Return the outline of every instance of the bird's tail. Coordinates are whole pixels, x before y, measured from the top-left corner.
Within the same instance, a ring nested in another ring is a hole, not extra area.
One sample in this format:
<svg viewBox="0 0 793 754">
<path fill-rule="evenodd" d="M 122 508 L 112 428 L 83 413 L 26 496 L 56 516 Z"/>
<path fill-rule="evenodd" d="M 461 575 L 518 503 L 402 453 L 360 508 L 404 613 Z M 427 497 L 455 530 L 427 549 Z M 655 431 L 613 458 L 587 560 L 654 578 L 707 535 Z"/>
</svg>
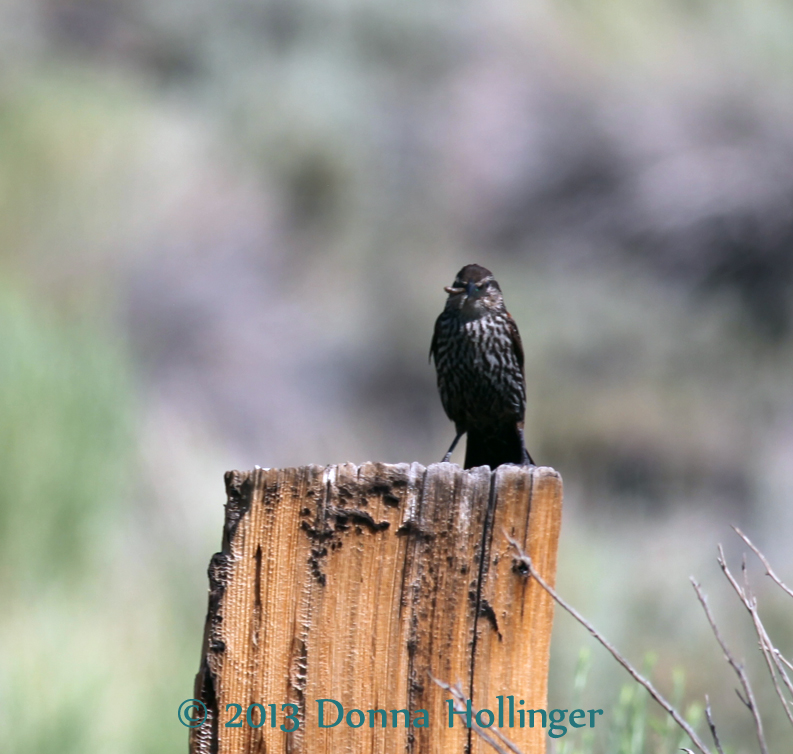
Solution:
<svg viewBox="0 0 793 754">
<path fill-rule="evenodd" d="M 467 433 L 464 468 L 468 469 L 478 466 L 488 465 L 492 470 L 503 463 L 526 464 L 533 464 L 533 460 L 526 450 L 524 444 L 522 426 L 515 422 L 500 425 L 483 430 L 479 429 L 469 429 Z"/>
</svg>

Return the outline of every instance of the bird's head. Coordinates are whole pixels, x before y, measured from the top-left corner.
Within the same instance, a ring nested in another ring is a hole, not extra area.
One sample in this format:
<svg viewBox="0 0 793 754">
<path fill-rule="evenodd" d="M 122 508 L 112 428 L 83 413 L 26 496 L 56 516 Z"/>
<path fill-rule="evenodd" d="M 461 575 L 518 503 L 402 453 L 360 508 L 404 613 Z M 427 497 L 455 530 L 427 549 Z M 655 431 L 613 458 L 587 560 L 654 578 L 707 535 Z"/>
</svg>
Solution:
<svg viewBox="0 0 793 754">
<path fill-rule="evenodd" d="M 443 288 L 449 295 L 445 308 L 458 310 L 468 317 L 473 318 L 478 318 L 489 312 L 497 311 L 504 307 L 502 293 L 498 283 L 488 269 L 476 264 L 471 264 L 462 268 L 457 275 L 452 285 Z"/>
</svg>

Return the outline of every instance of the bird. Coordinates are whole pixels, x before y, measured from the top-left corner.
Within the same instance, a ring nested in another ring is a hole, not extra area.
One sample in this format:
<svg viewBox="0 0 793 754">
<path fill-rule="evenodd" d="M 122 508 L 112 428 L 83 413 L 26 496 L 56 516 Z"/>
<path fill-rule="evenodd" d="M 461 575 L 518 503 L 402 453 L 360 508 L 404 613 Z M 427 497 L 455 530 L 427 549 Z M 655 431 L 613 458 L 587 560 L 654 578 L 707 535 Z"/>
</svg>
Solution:
<svg viewBox="0 0 793 754">
<path fill-rule="evenodd" d="M 500 286 L 489 270 L 477 264 L 468 264 L 459 271 L 452 285 L 444 288 L 448 295 L 444 309 L 436 321 L 430 349 L 430 358 L 434 359 L 441 401 L 446 414 L 455 425 L 456 436 L 442 461 L 447 462 L 463 434 L 467 434 L 464 469 L 487 465 L 492 469 L 504 463 L 534 466 L 534 461 L 526 449 L 524 437 L 524 421 L 526 398 L 523 349 L 517 325 L 506 308 Z"/>
</svg>

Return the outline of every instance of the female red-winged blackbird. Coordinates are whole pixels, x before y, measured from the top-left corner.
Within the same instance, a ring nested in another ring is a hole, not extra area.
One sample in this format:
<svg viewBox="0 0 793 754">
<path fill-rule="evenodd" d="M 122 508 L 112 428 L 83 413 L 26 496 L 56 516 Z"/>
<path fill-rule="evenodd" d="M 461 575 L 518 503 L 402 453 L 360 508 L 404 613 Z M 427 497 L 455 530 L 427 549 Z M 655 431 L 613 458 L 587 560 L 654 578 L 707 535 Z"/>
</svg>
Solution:
<svg viewBox="0 0 793 754">
<path fill-rule="evenodd" d="M 435 361 L 439 390 L 446 415 L 455 423 L 457 435 L 443 460 L 447 462 L 462 434 L 467 433 L 465 469 L 485 465 L 494 468 L 503 463 L 534 464 L 526 449 L 523 434 L 525 407 L 524 355 L 517 326 L 505 307 L 500 287 L 490 271 L 476 263 L 461 268 L 452 286 L 444 288 L 449 295 L 444 310 L 436 321 L 430 352 Z"/>
</svg>

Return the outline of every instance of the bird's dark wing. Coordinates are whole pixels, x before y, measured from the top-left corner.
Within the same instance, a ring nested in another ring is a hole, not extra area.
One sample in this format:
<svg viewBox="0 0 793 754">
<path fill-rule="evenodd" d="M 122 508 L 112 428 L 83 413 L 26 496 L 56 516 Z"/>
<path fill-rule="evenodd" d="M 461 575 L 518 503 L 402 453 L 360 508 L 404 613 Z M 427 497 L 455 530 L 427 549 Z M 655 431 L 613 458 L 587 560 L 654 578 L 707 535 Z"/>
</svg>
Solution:
<svg viewBox="0 0 793 754">
<path fill-rule="evenodd" d="M 514 348 L 518 363 L 522 373 L 524 369 L 524 353 L 522 344 L 517 325 L 511 315 L 507 314 L 507 328 Z"/>
<path fill-rule="evenodd" d="M 428 357 L 428 363 L 436 353 L 438 334 L 440 316 L 436 321 L 433 334 Z M 436 363 L 437 365 L 437 358 Z"/>
</svg>

